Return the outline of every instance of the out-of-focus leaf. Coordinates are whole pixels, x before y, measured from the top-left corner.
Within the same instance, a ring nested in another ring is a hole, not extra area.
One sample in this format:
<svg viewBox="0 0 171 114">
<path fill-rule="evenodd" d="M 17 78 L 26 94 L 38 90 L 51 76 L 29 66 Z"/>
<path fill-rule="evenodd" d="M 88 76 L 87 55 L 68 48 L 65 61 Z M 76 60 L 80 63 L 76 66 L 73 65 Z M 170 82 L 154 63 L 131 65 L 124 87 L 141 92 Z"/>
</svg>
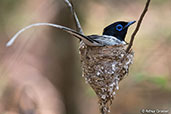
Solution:
<svg viewBox="0 0 171 114">
<path fill-rule="evenodd" d="M 139 83 L 143 81 L 148 81 L 153 83 L 162 87 L 166 87 L 166 86 L 168 82 L 166 78 L 162 76 L 150 76 L 143 73 L 140 73 L 135 76 L 135 81 Z"/>
<path fill-rule="evenodd" d="M 162 77 L 151 77 L 146 79 L 149 80 L 150 82 L 154 82 L 153 83 L 158 85 L 162 87 L 166 87 L 167 83 L 167 79 L 166 78 L 161 76 Z"/>
</svg>

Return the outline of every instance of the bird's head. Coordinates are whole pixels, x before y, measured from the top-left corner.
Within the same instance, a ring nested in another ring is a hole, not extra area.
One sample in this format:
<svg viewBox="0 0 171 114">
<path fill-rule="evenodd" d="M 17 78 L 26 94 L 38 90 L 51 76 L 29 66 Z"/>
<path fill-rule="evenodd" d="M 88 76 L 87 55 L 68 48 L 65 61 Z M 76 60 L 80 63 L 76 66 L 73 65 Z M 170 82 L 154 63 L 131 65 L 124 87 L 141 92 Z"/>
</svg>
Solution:
<svg viewBox="0 0 171 114">
<path fill-rule="evenodd" d="M 127 33 L 128 27 L 137 21 L 123 22 L 125 21 L 119 21 L 117 22 L 116 22 L 110 25 L 105 28 L 104 27 L 103 35 L 106 35 L 113 36 L 122 41 L 125 41 L 125 37 Z"/>
</svg>

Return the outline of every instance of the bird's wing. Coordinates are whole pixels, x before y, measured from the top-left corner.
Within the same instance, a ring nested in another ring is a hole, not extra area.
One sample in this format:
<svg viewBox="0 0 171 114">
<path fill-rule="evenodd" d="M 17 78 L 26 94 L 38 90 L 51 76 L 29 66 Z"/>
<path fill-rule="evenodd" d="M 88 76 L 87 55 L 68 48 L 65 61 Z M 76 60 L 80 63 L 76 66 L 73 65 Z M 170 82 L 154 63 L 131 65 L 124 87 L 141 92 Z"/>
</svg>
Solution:
<svg viewBox="0 0 171 114">
<path fill-rule="evenodd" d="M 94 39 L 94 38 L 95 36 L 98 37 L 97 35 L 92 35 L 90 36 L 94 36 L 94 37 L 86 36 L 73 30 L 69 28 L 63 28 L 62 30 L 66 31 L 67 32 L 80 39 L 84 41 L 84 43 L 90 46 L 104 46 L 100 44 L 99 43 L 99 42 L 95 40 Z"/>
<path fill-rule="evenodd" d="M 92 41 L 99 43 L 97 44 L 101 44 L 101 46 L 110 45 L 114 45 L 125 44 L 125 42 L 124 41 L 120 41 L 120 40 L 112 36 L 104 35 L 101 36 L 97 35 L 89 35 L 91 36 L 87 36 L 92 39 L 94 40 Z"/>
<path fill-rule="evenodd" d="M 84 41 L 84 40 L 88 40 L 88 41 L 93 43 L 93 40 L 86 36 L 72 29 L 68 28 L 64 27 L 66 28 L 63 28 L 61 29 L 76 37 Z"/>
</svg>

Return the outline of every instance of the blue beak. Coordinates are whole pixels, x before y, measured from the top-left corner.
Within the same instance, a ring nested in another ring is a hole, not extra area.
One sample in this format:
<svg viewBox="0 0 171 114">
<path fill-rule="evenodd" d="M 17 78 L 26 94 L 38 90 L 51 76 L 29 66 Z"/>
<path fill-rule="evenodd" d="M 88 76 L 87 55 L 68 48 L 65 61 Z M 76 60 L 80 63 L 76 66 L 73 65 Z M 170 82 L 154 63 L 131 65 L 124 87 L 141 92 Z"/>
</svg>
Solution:
<svg viewBox="0 0 171 114">
<path fill-rule="evenodd" d="M 128 22 L 128 23 L 124 28 L 124 29 L 135 23 L 137 21 L 132 21 Z"/>
</svg>

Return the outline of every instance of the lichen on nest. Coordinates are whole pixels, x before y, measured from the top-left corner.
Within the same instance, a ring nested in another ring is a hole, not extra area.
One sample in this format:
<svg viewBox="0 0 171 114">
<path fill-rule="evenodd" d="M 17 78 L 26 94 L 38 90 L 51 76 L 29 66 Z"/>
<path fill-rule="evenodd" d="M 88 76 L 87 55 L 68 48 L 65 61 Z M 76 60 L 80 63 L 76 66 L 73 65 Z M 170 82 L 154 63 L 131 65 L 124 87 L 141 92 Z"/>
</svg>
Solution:
<svg viewBox="0 0 171 114">
<path fill-rule="evenodd" d="M 134 55 L 133 51 L 129 51 L 127 54 L 126 51 L 125 52 L 127 46 L 125 45 L 116 45 L 110 46 L 96 47 L 92 47 L 88 46 L 83 43 L 82 42 L 79 49 L 81 58 L 82 68 L 82 74 L 85 79 L 86 82 L 92 87 L 99 99 L 99 104 L 102 111 L 103 109 L 103 112 L 109 112 L 110 110 L 110 106 L 112 103 L 112 99 L 113 101 L 116 92 L 119 88 L 119 83 L 129 71 L 129 67 L 133 62 L 133 55 Z"/>
</svg>

